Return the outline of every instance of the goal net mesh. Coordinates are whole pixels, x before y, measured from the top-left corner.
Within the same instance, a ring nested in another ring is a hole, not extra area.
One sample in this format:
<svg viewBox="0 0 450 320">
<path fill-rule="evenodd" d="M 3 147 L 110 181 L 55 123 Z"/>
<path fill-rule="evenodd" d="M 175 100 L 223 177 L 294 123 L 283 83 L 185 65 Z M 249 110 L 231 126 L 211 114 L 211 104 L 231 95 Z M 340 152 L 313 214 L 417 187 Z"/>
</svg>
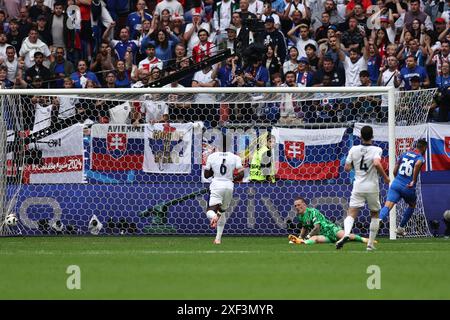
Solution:
<svg viewBox="0 0 450 320">
<path fill-rule="evenodd" d="M 62 95 L 1 95 L 0 155 L 2 166 L 0 193 L 0 235 L 48 235 L 67 234 L 132 235 L 159 234 L 214 235 L 206 215 L 209 181 L 202 176 L 202 169 L 209 154 L 224 147 L 242 158 L 245 169 L 244 180 L 235 185 L 234 198 L 228 212 L 224 234 L 243 235 L 285 235 L 299 231 L 294 219 L 293 201 L 298 195 L 308 199 L 309 205 L 318 208 L 327 218 L 341 226 L 347 210 L 354 175 L 343 170 L 346 155 L 351 145 L 360 143 L 359 130 L 365 123 L 373 126 L 375 135 L 374 144 L 383 148 L 383 164 L 388 170 L 388 94 L 365 92 L 340 93 L 328 92 L 265 93 L 256 89 L 254 93 L 170 93 L 102 94 Z M 426 137 L 426 121 L 435 90 L 396 92 L 396 155 L 411 147 L 417 139 Z M 406 231 L 411 236 L 430 236 L 418 182 L 418 205 Z M 368 234 L 370 220 L 368 210 L 364 209 L 356 220 L 354 233 Z M 274 139 L 275 145 L 258 160 L 255 154 L 266 146 L 268 136 Z M 15 226 L 4 222 L 9 214 L 15 214 L 19 220 Z M 380 183 L 381 203 L 385 201 L 388 186 Z M 390 234 L 386 223 L 380 230 L 381 236 Z M 397 214 L 399 220 L 404 208 L 399 204 Z M 256 175 L 250 168 L 260 168 Z"/>
</svg>

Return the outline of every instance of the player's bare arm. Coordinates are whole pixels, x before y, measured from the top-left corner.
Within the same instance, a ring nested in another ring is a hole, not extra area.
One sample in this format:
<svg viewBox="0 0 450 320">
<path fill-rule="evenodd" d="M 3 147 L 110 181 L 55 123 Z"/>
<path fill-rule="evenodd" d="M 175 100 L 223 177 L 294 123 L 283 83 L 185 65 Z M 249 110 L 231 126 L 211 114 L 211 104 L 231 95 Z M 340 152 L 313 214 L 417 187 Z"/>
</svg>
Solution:
<svg viewBox="0 0 450 320">
<path fill-rule="evenodd" d="M 315 224 L 313 229 L 307 234 L 307 238 L 309 238 L 313 236 L 318 235 L 320 234 L 320 230 L 321 230 L 320 224 Z"/>
<path fill-rule="evenodd" d="M 207 179 L 213 176 L 214 174 L 213 170 L 211 169 L 205 169 L 204 171 L 204 175 L 206 179 Z"/>
<path fill-rule="evenodd" d="M 408 188 L 412 188 L 416 185 L 418 176 L 419 176 L 423 163 L 420 159 L 419 161 L 417 161 L 414 167 L 413 178 L 411 182 L 407 185 Z"/>
<path fill-rule="evenodd" d="M 395 177 L 396 176 L 397 176 L 400 165 L 400 161 L 398 161 L 395 166 L 394 169 L 393 173 Z"/>
<path fill-rule="evenodd" d="M 346 172 L 350 172 L 353 168 L 353 164 L 352 162 L 350 163 L 346 163 L 344 169 Z"/>
<path fill-rule="evenodd" d="M 307 229 L 303 227 L 302 226 L 299 237 L 302 239 L 304 239 L 306 235 L 307 231 Z"/>
<path fill-rule="evenodd" d="M 242 169 L 238 169 L 238 171 L 234 176 L 234 182 L 241 181 L 244 177 L 244 168 L 240 168 Z"/>
<path fill-rule="evenodd" d="M 388 184 L 390 183 L 390 180 L 388 176 L 384 170 L 381 163 L 380 159 L 377 158 L 373 160 L 373 164 L 377 171 L 380 176 L 383 177 L 384 182 Z"/>
</svg>

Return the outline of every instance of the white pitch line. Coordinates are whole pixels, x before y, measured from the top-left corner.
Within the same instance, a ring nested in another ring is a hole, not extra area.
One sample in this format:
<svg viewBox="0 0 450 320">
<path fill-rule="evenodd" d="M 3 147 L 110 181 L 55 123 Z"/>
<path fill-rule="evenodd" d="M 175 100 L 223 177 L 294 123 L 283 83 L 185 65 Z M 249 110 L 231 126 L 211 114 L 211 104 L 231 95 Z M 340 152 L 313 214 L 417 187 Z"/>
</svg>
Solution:
<svg viewBox="0 0 450 320">
<path fill-rule="evenodd" d="M 349 250 L 337 251 L 330 247 L 330 251 L 313 251 L 305 250 L 272 252 L 257 250 L 231 250 L 227 251 L 205 250 L 181 251 L 183 250 L 139 250 L 123 251 L 101 250 L 91 250 L 75 252 L 41 250 L 37 251 L 30 251 L 20 250 L 16 251 L 8 250 L 0 250 L 0 257 L 3 255 L 56 255 L 60 256 L 75 255 L 85 256 L 94 255 L 144 255 L 185 255 L 208 254 L 265 254 L 269 255 L 274 253 L 279 254 L 355 254 L 417 254 L 431 254 L 442 253 L 442 251 L 433 251 L 429 250 L 425 251 L 413 251 L 409 250 L 401 251 L 398 250 L 394 251 L 388 251 L 378 250 L 374 252 L 367 253 L 364 247 L 359 250 Z"/>
</svg>

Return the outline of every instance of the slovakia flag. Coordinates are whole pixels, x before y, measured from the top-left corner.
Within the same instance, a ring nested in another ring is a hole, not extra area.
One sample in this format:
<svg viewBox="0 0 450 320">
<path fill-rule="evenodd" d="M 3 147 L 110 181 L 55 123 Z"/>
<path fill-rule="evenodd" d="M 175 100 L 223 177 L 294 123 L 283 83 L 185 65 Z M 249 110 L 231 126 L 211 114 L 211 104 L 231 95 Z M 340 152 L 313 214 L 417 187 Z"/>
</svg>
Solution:
<svg viewBox="0 0 450 320">
<path fill-rule="evenodd" d="M 91 170 L 115 171 L 142 170 L 142 166 L 144 158 L 144 130 L 143 126 L 120 125 L 98 124 L 92 125 L 91 136 Z"/>
<path fill-rule="evenodd" d="M 346 128 L 326 129 L 317 130 L 313 129 L 298 129 L 274 128 L 271 133 L 276 137 L 279 159 L 276 176 L 280 179 L 297 180 L 315 180 L 332 179 L 337 178 L 339 174 L 340 158 L 346 152 L 343 139 Z"/>
<path fill-rule="evenodd" d="M 432 170 L 450 170 L 450 126 L 443 124 L 439 124 L 429 123 L 429 130 L 431 153 L 431 162 Z"/>
</svg>

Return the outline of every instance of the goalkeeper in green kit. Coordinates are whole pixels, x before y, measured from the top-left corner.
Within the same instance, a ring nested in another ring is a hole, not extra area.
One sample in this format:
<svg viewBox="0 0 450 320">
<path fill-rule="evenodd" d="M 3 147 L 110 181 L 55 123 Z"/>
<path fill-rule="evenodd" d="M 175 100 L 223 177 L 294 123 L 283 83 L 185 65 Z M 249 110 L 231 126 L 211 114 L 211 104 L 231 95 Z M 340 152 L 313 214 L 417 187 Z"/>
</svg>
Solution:
<svg viewBox="0 0 450 320">
<path fill-rule="evenodd" d="M 288 235 L 289 243 L 298 244 L 304 244 L 308 245 L 318 243 L 334 243 L 344 236 L 344 230 L 327 219 L 319 210 L 312 208 L 308 208 L 305 198 L 299 197 L 294 200 L 294 206 L 297 212 L 296 219 L 301 226 L 301 231 L 299 237 L 292 235 Z M 357 242 L 367 243 L 369 239 L 354 234 L 350 234 L 350 240 L 359 241 Z"/>
</svg>

